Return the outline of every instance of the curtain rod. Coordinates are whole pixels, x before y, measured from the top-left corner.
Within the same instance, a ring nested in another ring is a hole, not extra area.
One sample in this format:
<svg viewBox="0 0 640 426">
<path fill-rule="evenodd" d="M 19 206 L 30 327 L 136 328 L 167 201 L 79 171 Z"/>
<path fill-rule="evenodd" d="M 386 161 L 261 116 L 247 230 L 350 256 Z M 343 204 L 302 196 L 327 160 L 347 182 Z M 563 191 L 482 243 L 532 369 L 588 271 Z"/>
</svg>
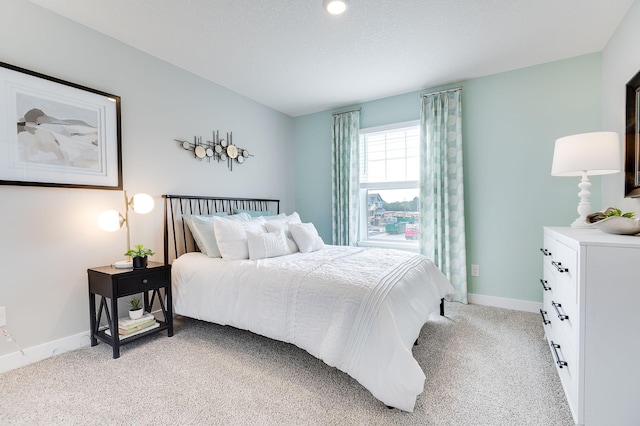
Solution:
<svg viewBox="0 0 640 426">
<path fill-rule="evenodd" d="M 462 89 L 462 86 L 460 86 L 455 88 L 438 91 L 427 93 L 422 94 L 419 96 L 423 97 L 444 93 L 450 92 L 457 91 Z"/>
<path fill-rule="evenodd" d="M 332 113 L 333 116 L 342 114 L 351 112 L 360 111 L 361 111 L 362 108 L 358 108 L 354 109 L 345 111 L 337 112 Z"/>
</svg>

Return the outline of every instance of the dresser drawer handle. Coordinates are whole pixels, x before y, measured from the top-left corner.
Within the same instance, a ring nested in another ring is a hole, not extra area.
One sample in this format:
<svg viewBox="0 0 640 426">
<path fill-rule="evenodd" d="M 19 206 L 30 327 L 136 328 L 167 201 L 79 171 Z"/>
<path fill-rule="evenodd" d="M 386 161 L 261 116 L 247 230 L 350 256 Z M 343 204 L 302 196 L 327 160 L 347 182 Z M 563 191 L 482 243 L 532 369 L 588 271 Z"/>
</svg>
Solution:
<svg viewBox="0 0 640 426">
<path fill-rule="evenodd" d="M 551 261 L 552 265 L 561 273 L 567 272 L 569 271 L 568 268 L 563 268 L 561 262 L 559 262 Z"/>
<path fill-rule="evenodd" d="M 148 280 L 149 279 L 146 278 L 142 279 L 142 283 L 145 284 L 149 283 L 148 282 Z"/>
<path fill-rule="evenodd" d="M 558 318 L 562 321 L 569 319 L 569 316 L 564 314 L 561 314 L 558 308 L 563 306 L 559 303 L 555 303 L 557 302 L 552 301 L 552 305 L 554 308 L 557 314 Z"/>
<path fill-rule="evenodd" d="M 545 325 L 547 325 L 551 323 L 551 321 L 545 318 L 545 315 L 547 315 L 547 311 L 542 311 L 544 310 L 540 309 L 540 313 L 542 317 L 543 323 Z"/>
<path fill-rule="evenodd" d="M 556 362 L 559 368 L 563 368 L 564 366 L 568 366 L 568 363 L 565 361 L 560 359 L 557 349 L 560 349 L 560 345 L 551 341 L 551 346 L 553 350 L 555 356 Z"/>
<path fill-rule="evenodd" d="M 543 254 L 545 256 L 551 256 L 551 251 L 550 253 L 547 249 L 543 248 L 540 248 L 540 250 Z"/>
<path fill-rule="evenodd" d="M 551 287 L 549 287 L 545 284 L 548 284 L 548 281 L 543 279 L 540 279 L 540 281 L 543 287 L 544 291 L 548 291 L 551 290 Z"/>
</svg>

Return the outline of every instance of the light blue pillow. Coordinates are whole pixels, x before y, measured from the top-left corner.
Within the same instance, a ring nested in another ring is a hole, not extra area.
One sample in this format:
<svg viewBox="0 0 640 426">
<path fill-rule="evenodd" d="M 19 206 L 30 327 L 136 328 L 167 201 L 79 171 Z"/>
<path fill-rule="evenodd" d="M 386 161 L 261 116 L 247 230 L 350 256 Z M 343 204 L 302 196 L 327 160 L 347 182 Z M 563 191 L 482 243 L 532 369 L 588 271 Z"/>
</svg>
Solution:
<svg viewBox="0 0 640 426">
<path fill-rule="evenodd" d="M 245 213 L 249 214 L 252 217 L 268 216 L 270 215 L 269 211 L 256 211 L 250 210 L 238 209 L 234 208 L 233 211 L 234 214 Z"/>
<path fill-rule="evenodd" d="M 263 216 L 267 220 L 278 218 L 286 217 L 286 214 L 282 213 L 281 213 L 277 215 L 273 215 L 268 211 L 258 211 L 238 209 L 233 209 L 233 214 L 245 213 L 249 214 L 252 218 L 259 217 Z"/>
<path fill-rule="evenodd" d="M 210 215 L 183 215 L 183 220 L 187 225 L 197 245 L 201 252 L 209 257 L 221 257 L 215 237 L 213 224 L 215 219 L 213 217 L 222 217 L 227 216 L 227 212 L 217 212 Z"/>
</svg>

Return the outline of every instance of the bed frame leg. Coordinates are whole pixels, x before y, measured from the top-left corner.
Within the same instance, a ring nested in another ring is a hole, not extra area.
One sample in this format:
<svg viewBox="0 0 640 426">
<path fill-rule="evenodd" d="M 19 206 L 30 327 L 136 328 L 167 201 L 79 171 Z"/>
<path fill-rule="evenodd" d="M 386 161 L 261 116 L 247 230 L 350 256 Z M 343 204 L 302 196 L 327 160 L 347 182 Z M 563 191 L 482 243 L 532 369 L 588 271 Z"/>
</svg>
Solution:
<svg viewBox="0 0 640 426">
<path fill-rule="evenodd" d="M 445 316 L 444 309 L 444 298 L 442 298 L 440 304 L 440 314 L 441 316 Z"/>
</svg>

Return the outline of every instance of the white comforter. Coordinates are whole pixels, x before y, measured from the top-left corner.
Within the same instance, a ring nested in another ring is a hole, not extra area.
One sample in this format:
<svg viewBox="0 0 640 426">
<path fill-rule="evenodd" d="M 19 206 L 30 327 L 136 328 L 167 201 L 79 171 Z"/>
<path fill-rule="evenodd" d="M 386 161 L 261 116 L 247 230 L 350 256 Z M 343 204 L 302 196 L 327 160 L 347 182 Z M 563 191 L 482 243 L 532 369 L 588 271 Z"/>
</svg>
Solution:
<svg viewBox="0 0 640 426">
<path fill-rule="evenodd" d="M 437 311 L 441 298 L 453 293 L 453 288 L 436 266 L 426 257 L 396 250 L 368 249 L 339 246 L 328 246 L 322 250 L 311 253 L 300 253 L 258 261 L 242 260 L 229 261 L 209 258 L 200 253 L 187 253 L 174 261 L 172 271 L 173 304 L 175 313 L 194 318 L 248 330 L 264 336 L 294 344 L 356 379 L 384 404 L 408 411 L 413 411 L 416 399 L 423 389 L 425 375 L 412 355 L 413 344 L 429 315 Z"/>
</svg>

